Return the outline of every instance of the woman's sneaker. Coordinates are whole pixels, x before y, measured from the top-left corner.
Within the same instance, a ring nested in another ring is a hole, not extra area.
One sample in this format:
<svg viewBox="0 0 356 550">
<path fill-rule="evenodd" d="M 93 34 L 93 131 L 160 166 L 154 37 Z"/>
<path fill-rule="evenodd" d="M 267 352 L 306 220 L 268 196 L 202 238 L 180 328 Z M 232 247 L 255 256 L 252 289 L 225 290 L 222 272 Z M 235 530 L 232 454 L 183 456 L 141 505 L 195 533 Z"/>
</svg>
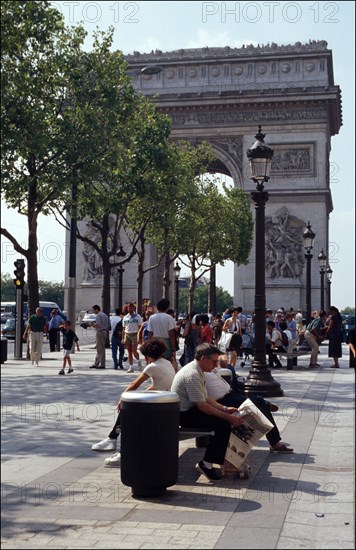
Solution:
<svg viewBox="0 0 356 550">
<path fill-rule="evenodd" d="M 117 452 L 110 457 L 106 459 L 105 458 L 104 465 L 105 467 L 110 468 L 120 467 L 121 463 L 121 454 L 118 452 Z"/>
<path fill-rule="evenodd" d="M 117 441 L 116 439 L 112 439 L 107 437 L 98 443 L 93 445 L 90 450 L 97 451 L 116 451 L 116 447 Z"/>
</svg>

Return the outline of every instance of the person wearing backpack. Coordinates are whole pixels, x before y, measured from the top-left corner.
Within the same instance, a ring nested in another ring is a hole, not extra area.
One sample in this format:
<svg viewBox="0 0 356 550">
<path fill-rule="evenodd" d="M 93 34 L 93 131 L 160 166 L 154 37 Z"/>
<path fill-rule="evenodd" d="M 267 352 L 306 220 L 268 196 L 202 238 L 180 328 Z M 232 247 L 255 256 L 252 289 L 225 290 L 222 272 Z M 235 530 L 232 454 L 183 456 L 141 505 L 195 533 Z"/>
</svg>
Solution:
<svg viewBox="0 0 356 550">
<path fill-rule="evenodd" d="M 271 320 L 266 322 L 267 330 L 267 334 L 269 338 L 270 342 L 270 350 L 268 354 L 269 360 L 269 368 L 284 368 L 277 355 L 279 352 L 285 352 L 283 345 L 281 332 L 276 328 L 275 322 Z"/>
<path fill-rule="evenodd" d="M 111 317 L 110 321 L 112 333 L 111 342 L 112 357 L 114 365 L 113 369 L 118 370 L 119 369 L 123 370 L 123 364 L 124 354 L 125 348 L 122 342 L 122 333 L 123 327 L 122 320 L 123 316 L 119 308 L 115 308 L 115 315 Z M 119 362 L 117 356 L 118 348 L 119 350 Z"/>
<path fill-rule="evenodd" d="M 292 334 L 290 330 L 288 330 L 288 326 L 286 321 L 281 321 L 279 325 L 279 330 L 281 334 L 282 344 L 286 352 L 288 352 L 290 344 L 292 343 L 293 337 L 292 339 Z"/>
</svg>

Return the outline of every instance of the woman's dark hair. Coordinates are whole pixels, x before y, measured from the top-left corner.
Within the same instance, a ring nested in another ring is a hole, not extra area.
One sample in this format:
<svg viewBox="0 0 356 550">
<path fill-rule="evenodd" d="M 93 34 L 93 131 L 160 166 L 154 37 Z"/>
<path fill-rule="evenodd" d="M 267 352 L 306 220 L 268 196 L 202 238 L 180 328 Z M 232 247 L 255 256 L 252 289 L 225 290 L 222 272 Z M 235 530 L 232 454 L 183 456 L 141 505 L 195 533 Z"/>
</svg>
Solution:
<svg viewBox="0 0 356 550">
<path fill-rule="evenodd" d="M 279 324 L 279 327 L 282 331 L 287 329 L 287 323 L 285 321 L 281 321 Z"/>
<path fill-rule="evenodd" d="M 140 346 L 140 351 L 144 356 L 149 357 L 153 359 L 157 359 L 161 357 L 167 350 L 165 343 L 159 338 L 153 337 Z"/>
<path fill-rule="evenodd" d="M 209 318 L 207 314 L 201 314 L 199 318 L 200 322 L 201 322 L 205 325 L 209 323 Z"/>
</svg>

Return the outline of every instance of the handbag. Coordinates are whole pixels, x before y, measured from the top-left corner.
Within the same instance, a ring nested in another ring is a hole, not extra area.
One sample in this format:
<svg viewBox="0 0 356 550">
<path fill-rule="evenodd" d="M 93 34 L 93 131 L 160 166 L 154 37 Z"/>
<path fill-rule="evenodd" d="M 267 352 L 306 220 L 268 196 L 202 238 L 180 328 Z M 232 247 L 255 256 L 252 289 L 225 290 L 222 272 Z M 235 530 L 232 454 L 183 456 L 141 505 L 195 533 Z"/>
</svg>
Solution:
<svg viewBox="0 0 356 550">
<path fill-rule="evenodd" d="M 231 340 L 233 336 L 233 333 L 228 333 L 230 332 L 223 331 L 220 338 L 219 343 L 219 349 L 223 352 L 225 353 L 228 349 L 230 345 Z"/>
</svg>

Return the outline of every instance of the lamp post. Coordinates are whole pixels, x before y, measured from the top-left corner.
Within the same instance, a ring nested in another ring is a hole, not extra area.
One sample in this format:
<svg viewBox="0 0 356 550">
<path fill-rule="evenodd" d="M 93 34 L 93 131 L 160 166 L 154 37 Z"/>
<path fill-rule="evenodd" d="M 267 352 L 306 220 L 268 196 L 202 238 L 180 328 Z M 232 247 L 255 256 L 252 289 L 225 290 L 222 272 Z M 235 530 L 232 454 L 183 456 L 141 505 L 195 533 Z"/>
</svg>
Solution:
<svg viewBox="0 0 356 550">
<path fill-rule="evenodd" d="M 311 320 L 311 260 L 313 256 L 311 252 L 313 248 L 313 244 L 315 235 L 311 228 L 310 222 L 308 221 L 307 227 L 303 233 L 303 239 L 305 251 L 306 267 L 306 320 L 308 324 Z"/>
<path fill-rule="evenodd" d="M 176 318 L 178 321 L 179 310 L 178 312 L 179 302 L 179 278 L 181 270 L 181 268 L 177 261 L 174 267 L 175 279 L 175 304 Z"/>
<path fill-rule="evenodd" d="M 327 299 L 328 309 L 330 308 L 331 304 L 331 284 L 333 271 L 329 265 L 327 269 L 326 268 L 327 284 Z"/>
<path fill-rule="evenodd" d="M 256 191 L 251 191 L 251 197 L 255 204 L 256 213 L 255 226 L 255 348 L 254 359 L 247 379 L 245 383 L 245 390 L 247 394 L 259 394 L 265 396 L 284 396 L 279 383 L 274 380 L 266 363 L 266 325 L 265 316 L 266 310 L 265 287 L 265 205 L 268 199 L 268 192 L 264 190 L 264 183 L 268 182 L 273 151 L 264 141 L 265 134 L 263 134 L 259 125 L 256 141 L 247 152 L 252 174 L 251 178 L 256 185 Z"/>
<path fill-rule="evenodd" d="M 124 268 L 120 265 L 117 270 L 118 276 L 118 284 L 119 288 L 118 297 L 118 307 L 122 312 L 123 302 L 123 278 Z M 126 256 L 126 252 L 123 249 L 122 245 L 120 244 L 119 248 L 116 254 L 119 258 L 122 258 Z"/>
<path fill-rule="evenodd" d="M 320 280 L 320 310 L 324 310 L 325 306 L 325 302 L 324 298 L 325 296 L 324 281 L 324 277 L 326 270 L 327 257 L 326 256 L 323 249 L 319 252 L 318 259 L 319 266 Z"/>
</svg>

